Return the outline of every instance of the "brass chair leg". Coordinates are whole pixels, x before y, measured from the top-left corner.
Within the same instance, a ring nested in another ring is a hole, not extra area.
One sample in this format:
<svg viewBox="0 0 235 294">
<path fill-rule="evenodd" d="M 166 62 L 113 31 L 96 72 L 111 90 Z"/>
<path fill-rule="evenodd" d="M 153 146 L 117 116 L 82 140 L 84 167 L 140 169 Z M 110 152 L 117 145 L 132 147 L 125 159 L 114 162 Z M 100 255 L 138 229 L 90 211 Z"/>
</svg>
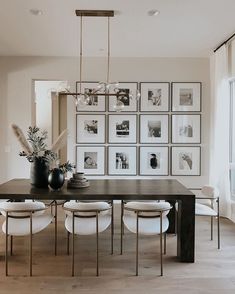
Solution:
<svg viewBox="0 0 235 294">
<path fill-rule="evenodd" d="M 163 263 L 162 248 L 162 212 L 160 212 L 160 258 L 161 272 L 161 276 L 163 276 Z"/>
<path fill-rule="evenodd" d="M 29 273 L 31 277 L 32 275 L 32 211 L 30 214 L 30 260 Z"/>
<path fill-rule="evenodd" d="M 121 242 L 120 246 L 121 244 L 120 249 L 120 253 L 122 256 L 123 252 L 123 201 L 121 201 Z"/>
<path fill-rule="evenodd" d="M 5 238 L 6 236 L 5 245 L 5 275 L 8 276 L 8 212 L 6 212 L 6 234 Z"/>
<path fill-rule="evenodd" d="M 213 240 L 213 217 L 211 217 L 211 240 Z"/>
<path fill-rule="evenodd" d="M 13 254 L 13 237 L 11 234 L 10 241 L 10 253 L 12 257 Z"/>
<path fill-rule="evenodd" d="M 138 276 L 138 266 L 139 250 L 139 215 L 137 211 L 136 224 L 136 276 Z"/>
<path fill-rule="evenodd" d="M 112 204 L 111 217 L 111 255 L 113 255 L 113 250 L 114 234 L 114 211 L 113 202 L 112 200 Z"/>
<path fill-rule="evenodd" d="M 74 224 L 75 226 L 74 221 L 74 211 L 72 214 L 72 276 L 74 276 L 74 236 L 75 238 L 74 234 L 75 236 L 74 232 L 75 231 L 74 229 Z"/>
<path fill-rule="evenodd" d="M 218 212 L 217 219 L 218 223 L 217 224 L 218 238 L 218 249 L 220 249 L 220 215 L 219 208 L 220 210 L 219 203 L 219 198 L 218 201 Z"/>
<path fill-rule="evenodd" d="M 96 276 L 99 276 L 99 227 L 98 212 L 96 212 Z"/>
<path fill-rule="evenodd" d="M 55 257 L 57 254 L 57 202 L 55 201 L 54 205 L 55 203 L 55 217 L 54 215 L 55 221 Z"/>
<path fill-rule="evenodd" d="M 67 231 L 67 255 L 71 254 L 70 253 L 70 252 L 69 248 L 70 250 L 69 246 L 70 248 L 69 244 L 70 246 L 69 241 L 70 237 L 70 233 L 71 232 Z"/>
<path fill-rule="evenodd" d="M 168 234 L 164 233 L 164 255 L 166 255 L 166 241 L 167 235 Z"/>
</svg>

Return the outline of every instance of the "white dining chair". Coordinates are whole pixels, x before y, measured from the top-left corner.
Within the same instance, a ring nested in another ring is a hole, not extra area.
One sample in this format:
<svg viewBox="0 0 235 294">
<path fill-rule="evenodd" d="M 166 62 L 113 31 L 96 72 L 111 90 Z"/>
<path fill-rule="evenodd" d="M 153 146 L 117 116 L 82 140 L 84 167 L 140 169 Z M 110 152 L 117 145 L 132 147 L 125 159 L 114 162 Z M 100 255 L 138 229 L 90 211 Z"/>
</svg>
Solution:
<svg viewBox="0 0 235 294">
<path fill-rule="evenodd" d="M 5 234 L 6 238 L 5 247 L 5 272 L 8 277 L 8 236 L 29 236 L 30 242 L 29 255 L 30 253 L 29 274 L 32 277 L 32 247 L 33 235 L 42 231 L 52 222 L 53 216 L 50 214 L 45 213 L 46 207 L 44 203 L 35 201 L 27 201 L 25 202 L 8 202 L 0 203 L 0 210 L 2 214 L 5 218 L 5 220 L 2 226 L 2 229 Z M 11 253 L 12 251 L 12 243 L 11 245 Z"/>
<path fill-rule="evenodd" d="M 217 233 L 218 249 L 220 249 L 220 217 L 219 196 L 219 192 L 218 188 L 212 186 L 206 185 L 207 186 L 203 186 L 201 191 L 201 195 L 196 197 L 197 203 L 196 201 L 195 211 L 195 215 L 198 216 L 209 216 L 211 221 L 211 240 L 213 240 L 213 228 L 214 218 L 217 218 Z M 215 203 L 217 203 L 217 208 L 215 208 Z"/>
<path fill-rule="evenodd" d="M 166 202 L 157 202 L 153 203 L 147 202 L 129 202 L 124 205 L 123 222 L 126 228 L 131 232 L 136 234 L 136 276 L 138 276 L 138 267 L 139 245 L 139 235 L 160 235 L 160 261 L 161 277 L 163 274 L 163 259 L 162 240 L 163 234 L 165 241 L 166 232 L 169 226 L 169 221 L 167 215 L 172 207 L 171 207 L 170 203 Z"/>
<path fill-rule="evenodd" d="M 202 187 L 200 195 L 196 196 L 195 211 L 195 215 L 198 216 L 203 216 L 210 217 L 211 227 L 211 240 L 213 240 L 213 228 L 214 218 L 217 218 L 217 233 L 218 249 L 220 249 L 220 215 L 219 196 L 219 192 L 218 188 L 208 185 L 206 185 Z M 178 207 L 178 203 L 177 202 L 175 206 L 176 210 L 176 220 L 177 218 Z M 215 203 L 217 203 L 217 207 L 215 209 Z"/>
<path fill-rule="evenodd" d="M 63 206 L 66 215 L 65 226 L 66 230 L 68 231 L 67 252 L 69 255 L 69 237 L 72 233 L 72 276 L 74 276 L 74 266 L 75 244 L 75 235 L 96 235 L 96 275 L 99 276 L 99 233 L 103 232 L 111 225 L 112 221 L 112 204 L 105 202 L 83 202 L 69 201 L 71 202 L 66 202 Z M 111 247 L 113 247 L 113 233 L 111 229 Z M 113 248 L 111 250 L 113 253 Z"/>
</svg>

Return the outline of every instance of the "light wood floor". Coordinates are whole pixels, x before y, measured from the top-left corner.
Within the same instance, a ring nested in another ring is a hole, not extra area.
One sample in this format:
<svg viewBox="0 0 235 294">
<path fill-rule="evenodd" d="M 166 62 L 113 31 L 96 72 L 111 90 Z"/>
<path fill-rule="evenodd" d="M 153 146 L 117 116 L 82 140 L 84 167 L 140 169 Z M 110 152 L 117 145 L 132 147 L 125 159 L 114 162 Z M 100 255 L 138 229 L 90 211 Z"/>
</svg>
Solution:
<svg viewBox="0 0 235 294">
<path fill-rule="evenodd" d="M 9 262 L 9 277 L 5 277 L 4 264 L 5 236 L 0 233 L 0 294 L 14 293 L 19 294 L 36 293 L 78 293 L 82 294 L 131 293 L 139 294 L 158 293 L 164 294 L 169 293 L 179 294 L 190 293 L 210 293 L 235 294 L 235 224 L 223 218 L 221 222 L 222 248 L 219 252 L 217 248 L 216 235 L 214 241 L 210 241 L 210 229 L 209 218 L 196 218 L 196 264 L 187 264 L 178 262 L 176 258 L 176 236 L 167 236 L 167 254 L 164 258 L 164 277 L 159 277 L 159 237 L 141 237 L 140 246 L 140 260 L 139 277 L 135 277 L 135 235 L 125 232 L 125 238 L 124 255 L 119 255 L 120 243 L 119 210 L 115 208 L 115 232 L 114 255 L 110 256 L 110 231 L 103 233 L 100 237 L 100 277 L 95 277 L 95 236 L 77 237 L 76 242 L 76 277 L 71 277 L 71 257 L 66 255 L 66 233 L 64 227 L 64 216 L 62 211 L 59 212 L 58 256 L 54 257 L 54 228 L 53 223 L 44 231 L 34 236 L 33 245 L 33 277 L 28 277 L 28 239 L 19 237 L 14 239 L 14 253 Z"/>
</svg>

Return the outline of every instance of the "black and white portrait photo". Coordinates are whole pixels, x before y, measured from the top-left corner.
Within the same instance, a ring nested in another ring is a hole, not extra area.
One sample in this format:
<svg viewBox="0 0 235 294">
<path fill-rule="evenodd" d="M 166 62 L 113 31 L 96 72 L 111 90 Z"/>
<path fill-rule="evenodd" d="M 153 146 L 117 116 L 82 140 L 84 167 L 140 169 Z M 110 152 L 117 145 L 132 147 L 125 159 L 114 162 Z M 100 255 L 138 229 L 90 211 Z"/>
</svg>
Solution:
<svg viewBox="0 0 235 294">
<path fill-rule="evenodd" d="M 161 136 L 161 121 L 148 121 L 148 137 L 160 138 Z"/>
<path fill-rule="evenodd" d="M 130 133 L 130 124 L 129 120 L 123 120 L 121 123 L 117 122 L 116 125 L 116 133 L 117 137 L 128 137 Z"/>
<path fill-rule="evenodd" d="M 137 173 L 136 167 L 137 163 L 136 164 L 137 158 L 136 159 L 137 151 L 136 147 L 128 146 L 109 146 L 108 149 L 108 174 L 111 175 L 136 175 Z"/>
<path fill-rule="evenodd" d="M 201 141 L 201 115 L 199 114 L 189 114 L 185 115 L 181 114 L 173 114 L 172 117 L 172 143 L 188 143 L 186 144 L 193 143 L 200 143 Z"/>
<path fill-rule="evenodd" d="M 188 152 L 182 152 L 180 153 L 179 154 L 179 169 L 182 170 L 192 170 L 193 165 L 192 158 L 192 153 Z"/>
<path fill-rule="evenodd" d="M 94 146 L 89 145 L 85 146 L 80 146 L 80 145 L 76 147 L 76 156 L 77 160 L 76 161 L 77 170 L 80 172 L 84 172 L 85 175 L 104 175 L 105 173 L 106 158 L 105 153 L 105 147 L 101 146 Z"/>
<path fill-rule="evenodd" d="M 169 109 L 169 103 L 170 83 L 164 82 L 166 83 L 154 82 L 144 82 L 140 84 L 141 97 L 140 102 L 140 110 L 143 112 L 153 112 L 168 111 Z"/>
<path fill-rule="evenodd" d="M 168 143 L 169 139 L 168 128 L 169 120 L 169 116 L 164 114 L 154 114 L 148 115 L 144 114 L 140 114 L 140 143 L 145 144 L 149 144 L 164 143 Z"/>
<path fill-rule="evenodd" d="M 159 169 L 160 167 L 160 153 L 148 153 L 148 158 L 147 163 L 149 168 L 152 169 Z"/>
<path fill-rule="evenodd" d="M 84 152 L 84 169 L 97 169 L 97 152 Z"/>
<path fill-rule="evenodd" d="M 136 143 L 137 139 L 137 116 L 135 115 L 125 115 L 127 114 L 121 115 L 112 115 L 112 114 L 108 116 L 109 118 L 108 123 L 109 121 L 109 143 Z"/>
<path fill-rule="evenodd" d="M 192 106 L 193 104 L 193 89 L 187 88 L 189 89 L 181 88 L 180 91 L 180 98 L 179 105 L 184 106 Z"/>
<path fill-rule="evenodd" d="M 117 100 L 122 102 L 124 105 L 125 106 L 129 106 L 130 104 L 130 100 L 129 96 L 130 92 L 130 89 L 126 88 L 125 89 L 123 88 L 119 88 L 117 92 Z"/>
<path fill-rule="evenodd" d="M 116 169 L 129 169 L 129 155 L 127 153 L 123 152 L 117 152 L 116 155 Z"/>
<path fill-rule="evenodd" d="M 189 147 L 184 146 L 180 146 L 180 147 L 173 146 L 171 149 L 172 154 L 171 155 L 172 160 L 171 165 L 171 175 L 194 176 L 198 176 L 200 175 L 201 165 L 201 150 L 200 146 L 195 147 L 187 146 Z"/>
<path fill-rule="evenodd" d="M 148 146 L 149 147 L 141 146 L 140 149 L 140 175 L 168 175 L 169 173 L 168 166 L 169 148 L 166 146 L 160 147 L 152 146 L 154 147 Z"/>
<path fill-rule="evenodd" d="M 95 115 L 87 114 L 77 114 L 77 123 L 76 127 L 77 131 L 77 143 L 105 143 L 105 115 L 99 114 L 93 114 Z"/>
<path fill-rule="evenodd" d="M 89 94 L 87 96 L 87 105 L 90 106 L 98 106 L 98 95 L 96 94 L 91 95 L 91 94 L 93 91 L 93 89 L 91 88 L 85 88 L 85 93 Z"/>
<path fill-rule="evenodd" d="M 135 96 L 137 92 L 138 83 L 136 82 L 130 82 L 132 83 L 125 82 L 121 82 L 115 90 L 116 94 L 117 92 L 117 97 L 113 96 L 110 96 L 108 100 L 109 106 L 108 108 L 109 112 L 116 112 L 115 107 L 118 101 L 121 101 L 124 105 L 122 112 L 136 112 L 137 110 L 137 101 L 134 97 L 133 99 L 128 96 L 131 94 L 135 97 Z"/>
<path fill-rule="evenodd" d="M 158 89 L 148 89 L 148 105 L 151 106 L 161 106 L 162 102 L 161 99 L 162 95 L 162 91 L 161 88 L 156 88 Z"/>
<path fill-rule="evenodd" d="M 173 82 L 172 85 L 172 111 L 175 112 L 185 111 L 197 112 L 201 111 L 201 88 L 202 86 L 200 82 L 195 82 L 189 83 Z"/>
<path fill-rule="evenodd" d="M 86 105 L 77 105 L 77 112 L 94 112 L 92 111 L 99 112 L 104 112 L 106 109 L 106 104 L 105 102 L 106 100 L 104 96 L 99 95 L 100 92 L 96 90 L 96 89 L 98 82 L 82 82 L 81 85 L 81 90 L 80 88 L 80 82 L 76 82 L 76 91 L 77 93 L 81 91 L 82 93 L 86 93 Z M 95 89 L 95 94 L 94 92 Z"/>
</svg>

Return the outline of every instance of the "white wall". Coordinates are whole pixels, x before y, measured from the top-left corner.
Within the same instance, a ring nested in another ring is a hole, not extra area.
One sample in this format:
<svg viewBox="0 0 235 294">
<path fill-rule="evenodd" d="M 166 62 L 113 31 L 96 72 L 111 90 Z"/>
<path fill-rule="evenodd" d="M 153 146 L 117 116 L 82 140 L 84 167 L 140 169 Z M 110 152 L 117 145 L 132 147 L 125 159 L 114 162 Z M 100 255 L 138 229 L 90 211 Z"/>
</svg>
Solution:
<svg viewBox="0 0 235 294">
<path fill-rule="evenodd" d="M 78 61 L 74 58 L 17 57 L 0 57 L 0 150 L 0 159 L 1 167 L 0 182 L 17 177 L 29 177 L 29 165 L 24 158 L 17 156 L 20 149 L 8 126 L 13 122 L 20 126 L 25 131 L 31 123 L 32 79 L 65 80 L 72 86 L 72 91 L 75 87 L 75 81 L 79 79 Z M 191 82 L 198 81 L 202 82 L 202 106 L 203 110 L 202 115 L 202 175 L 199 177 L 178 177 L 179 180 L 187 186 L 193 188 L 197 188 L 208 182 L 209 156 L 210 107 L 210 86 L 209 59 L 205 58 L 113 58 L 111 61 L 111 80 L 125 81 L 168 82 L 174 81 L 183 82 Z M 84 65 L 84 80 L 97 81 L 105 79 L 105 69 L 106 61 L 102 58 L 86 58 Z M 74 142 L 74 123 L 69 124 L 70 130 L 69 145 L 71 146 L 69 152 L 71 161 L 73 162 L 75 153 Z M 75 122 L 75 113 L 71 102 L 68 109 L 71 116 L 71 121 Z"/>
</svg>

